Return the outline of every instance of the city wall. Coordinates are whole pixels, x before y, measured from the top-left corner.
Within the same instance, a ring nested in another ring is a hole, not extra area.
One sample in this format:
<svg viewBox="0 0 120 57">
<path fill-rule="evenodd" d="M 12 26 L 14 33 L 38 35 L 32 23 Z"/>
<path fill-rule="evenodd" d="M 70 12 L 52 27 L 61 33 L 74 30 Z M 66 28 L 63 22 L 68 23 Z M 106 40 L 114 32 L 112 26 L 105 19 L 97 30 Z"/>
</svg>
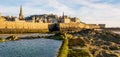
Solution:
<svg viewBox="0 0 120 57">
<path fill-rule="evenodd" d="M 22 21 L 24 22 L 15 22 L 7 21 L 3 21 L 5 22 L 0 22 L 0 32 L 6 31 L 11 33 L 12 32 L 19 32 L 17 33 L 22 32 L 20 33 L 25 32 L 27 33 L 32 32 L 49 32 L 48 23 L 40 23 L 26 22 Z"/>
<path fill-rule="evenodd" d="M 85 24 L 85 27 L 83 28 L 90 29 L 99 29 L 101 27 L 99 25 L 95 24 Z"/>
<path fill-rule="evenodd" d="M 82 29 L 96 29 L 100 28 L 100 26 L 95 24 L 89 24 L 77 23 L 60 23 L 57 25 L 60 32 L 61 30 L 62 32 L 67 31 L 73 31 L 77 32 L 81 30 Z"/>
<path fill-rule="evenodd" d="M 0 22 L 0 33 L 32 33 L 36 32 L 34 33 L 39 32 L 37 33 L 41 32 L 39 33 L 43 32 L 47 32 L 58 31 L 64 32 L 65 31 L 73 31 L 77 32 L 84 28 L 89 29 L 100 28 L 100 26 L 96 25 L 85 24 L 81 23 L 59 23 L 55 24 L 51 23 L 36 23 L 32 22 L 18 21 L 20 22 L 12 21 L 3 21 L 5 22 Z"/>
<path fill-rule="evenodd" d="M 60 23 L 57 25 L 60 31 L 77 31 L 75 32 L 79 31 L 84 28 L 85 25 L 80 23 Z"/>
</svg>

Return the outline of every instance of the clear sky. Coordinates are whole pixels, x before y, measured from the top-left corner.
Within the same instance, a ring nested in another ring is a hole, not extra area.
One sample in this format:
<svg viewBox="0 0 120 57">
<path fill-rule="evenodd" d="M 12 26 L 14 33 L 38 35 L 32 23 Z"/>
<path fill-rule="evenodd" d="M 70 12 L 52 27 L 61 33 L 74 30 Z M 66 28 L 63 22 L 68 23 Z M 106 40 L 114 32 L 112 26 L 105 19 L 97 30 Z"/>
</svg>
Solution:
<svg viewBox="0 0 120 57">
<path fill-rule="evenodd" d="M 97 23 L 95 24 L 102 23 L 107 24 L 107 27 L 120 27 L 120 0 L 0 0 L 0 13 L 1 11 L 2 15 L 7 16 L 5 15 L 14 16 L 18 16 L 19 12 L 19 8 L 21 4 L 23 6 L 23 10 L 24 16 L 28 16 L 36 14 L 49 14 L 51 13 L 59 15 L 59 16 L 62 15 L 62 12 L 65 12 L 66 15 L 73 17 L 79 17 L 81 21 L 85 22 L 86 23 Z"/>
</svg>

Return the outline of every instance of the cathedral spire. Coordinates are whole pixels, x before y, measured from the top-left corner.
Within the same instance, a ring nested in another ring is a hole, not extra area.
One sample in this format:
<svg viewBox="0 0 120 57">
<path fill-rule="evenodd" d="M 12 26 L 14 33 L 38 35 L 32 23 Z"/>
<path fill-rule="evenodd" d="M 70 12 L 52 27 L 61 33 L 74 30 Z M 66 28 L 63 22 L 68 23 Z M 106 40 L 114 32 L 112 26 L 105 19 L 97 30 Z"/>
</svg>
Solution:
<svg viewBox="0 0 120 57">
<path fill-rule="evenodd" d="M 64 11 L 63 13 L 63 18 L 64 16 Z"/>
<path fill-rule="evenodd" d="M 64 20 L 64 11 L 62 16 L 63 18 Z"/>
<path fill-rule="evenodd" d="M 20 6 L 20 10 L 19 17 L 20 20 L 24 20 L 24 18 L 22 10 L 22 6 Z"/>
</svg>

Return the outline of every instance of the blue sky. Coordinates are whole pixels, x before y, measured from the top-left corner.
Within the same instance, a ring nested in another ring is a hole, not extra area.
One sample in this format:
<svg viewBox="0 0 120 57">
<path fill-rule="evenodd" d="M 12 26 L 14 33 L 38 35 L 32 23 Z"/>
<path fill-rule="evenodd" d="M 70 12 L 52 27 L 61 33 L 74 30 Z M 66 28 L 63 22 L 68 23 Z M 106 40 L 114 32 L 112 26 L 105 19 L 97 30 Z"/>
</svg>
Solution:
<svg viewBox="0 0 120 57">
<path fill-rule="evenodd" d="M 62 12 L 65 12 L 66 15 L 73 17 L 75 17 L 75 16 L 80 18 L 80 20 L 86 23 L 97 23 L 95 24 L 103 23 L 107 24 L 107 27 L 120 27 L 120 0 L 0 0 L 0 13 L 1 11 L 2 15 L 7 16 L 5 15 L 14 16 L 18 16 L 19 12 L 19 8 L 21 4 L 23 6 L 23 10 L 24 16 L 27 16 L 37 14 L 51 14 L 51 13 L 59 15 L 59 16 L 62 15 Z"/>
</svg>

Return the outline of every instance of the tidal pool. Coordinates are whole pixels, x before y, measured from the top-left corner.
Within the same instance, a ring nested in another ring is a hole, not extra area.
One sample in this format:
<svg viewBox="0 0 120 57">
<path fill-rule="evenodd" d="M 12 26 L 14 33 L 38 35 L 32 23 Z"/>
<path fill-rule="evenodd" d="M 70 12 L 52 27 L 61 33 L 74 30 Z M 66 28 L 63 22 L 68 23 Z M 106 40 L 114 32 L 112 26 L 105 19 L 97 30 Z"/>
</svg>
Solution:
<svg viewBox="0 0 120 57">
<path fill-rule="evenodd" d="M 49 39 L 22 39 L 24 40 L 15 41 L 1 42 L 0 43 L 0 57 L 56 57 L 58 51 L 61 45 L 62 41 L 55 40 Z"/>
</svg>

